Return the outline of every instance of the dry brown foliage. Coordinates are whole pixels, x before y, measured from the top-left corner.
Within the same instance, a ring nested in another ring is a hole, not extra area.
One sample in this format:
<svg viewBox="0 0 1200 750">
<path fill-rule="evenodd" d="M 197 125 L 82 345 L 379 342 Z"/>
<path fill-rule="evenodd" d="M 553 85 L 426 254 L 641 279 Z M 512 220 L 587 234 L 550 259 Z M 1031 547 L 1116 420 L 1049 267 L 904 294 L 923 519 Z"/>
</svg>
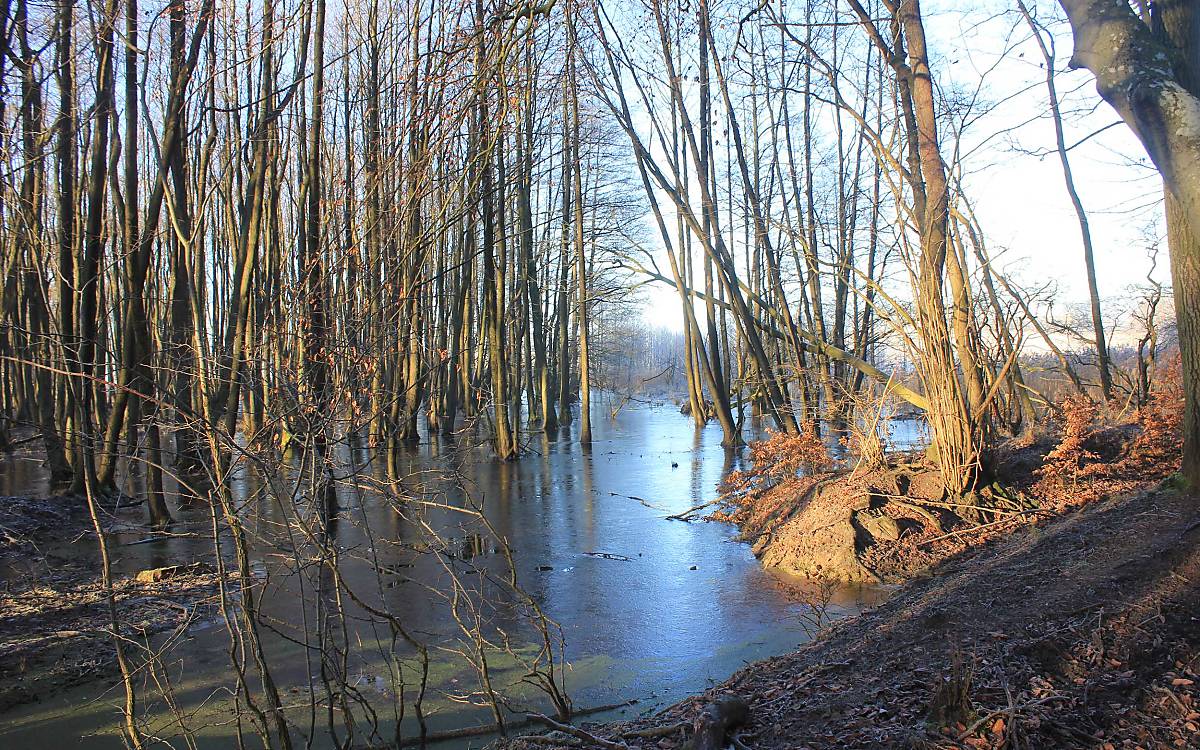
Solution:
<svg viewBox="0 0 1200 750">
<path fill-rule="evenodd" d="M 1045 456 L 1042 466 L 1034 472 L 1037 479 L 1033 489 L 1052 506 L 1070 506 L 1079 505 L 1125 489 L 1123 484 L 1163 478 L 1179 470 L 1181 456 L 1183 407 L 1184 403 L 1181 366 L 1177 358 L 1160 369 L 1150 399 L 1135 414 L 1112 425 L 1100 424 L 1098 406 L 1084 395 L 1068 396 L 1060 405 L 1061 438 L 1055 448 Z"/>
<path fill-rule="evenodd" d="M 1137 420 L 1140 430 L 1123 461 L 1123 469 L 1127 471 L 1150 472 L 1168 474 L 1179 470 L 1181 461 L 1182 425 L 1185 398 L 1183 386 L 1181 363 L 1177 355 L 1174 360 L 1160 371 L 1147 404 L 1138 411 Z"/>
<path fill-rule="evenodd" d="M 832 462 L 827 447 L 812 423 L 806 423 L 801 434 L 793 435 L 771 431 L 765 440 L 751 442 L 748 447 L 752 468 L 731 472 L 718 488 L 724 497 L 749 491 L 760 491 L 768 489 L 783 481 L 805 475 L 817 474 L 828 470 Z"/>
<path fill-rule="evenodd" d="M 794 499 L 796 494 L 805 490 L 832 467 L 832 461 L 826 445 L 812 423 L 806 423 L 802 432 L 796 436 L 770 431 L 766 439 L 749 443 L 750 468 L 731 472 L 718 486 L 720 498 L 728 507 L 713 514 L 713 519 L 735 523 L 744 528 L 755 525 L 755 521 L 771 517 L 775 512 Z M 775 488 L 787 484 L 788 492 L 770 492 Z"/>
<path fill-rule="evenodd" d="M 1079 482 L 1081 469 L 1086 465 L 1098 460 L 1099 456 L 1087 448 L 1087 440 L 1093 431 L 1098 411 L 1096 404 L 1084 394 L 1074 394 L 1065 398 L 1060 405 L 1061 437 L 1057 446 L 1044 457 L 1042 466 L 1035 471 L 1041 485 L 1051 486 L 1055 484 L 1060 488 L 1068 483 L 1073 486 Z"/>
</svg>

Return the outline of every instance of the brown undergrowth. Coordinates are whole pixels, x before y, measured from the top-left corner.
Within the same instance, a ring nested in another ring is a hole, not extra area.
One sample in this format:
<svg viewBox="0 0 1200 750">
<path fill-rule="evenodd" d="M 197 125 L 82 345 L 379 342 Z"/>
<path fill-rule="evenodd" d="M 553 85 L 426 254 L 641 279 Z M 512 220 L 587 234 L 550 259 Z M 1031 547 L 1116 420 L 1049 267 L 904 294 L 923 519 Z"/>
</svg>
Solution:
<svg viewBox="0 0 1200 750">
<path fill-rule="evenodd" d="M 94 534 L 85 504 L 80 498 L 59 496 L 46 498 L 0 497 L 0 712 L 21 704 L 42 700 L 72 686 L 118 675 L 106 589 L 91 563 L 65 555 L 63 547 L 93 543 Z M 194 622 L 217 615 L 220 577 L 206 564 L 196 563 L 144 571 L 136 576 L 117 576 L 113 582 L 113 597 L 127 653 L 135 646 L 144 656 L 152 653 L 151 643 L 182 634 Z M 105 526 L 117 520 L 111 509 L 103 507 Z M 237 589 L 232 575 L 226 580 L 226 591 Z"/>
<path fill-rule="evenodd" d="M 1000 445 L 987 456 L 986 481 L 966 497 L 947 496 L 935 467 L 927 465 L 920 454 L 895 454 L 886 462 L 856 463 L 856 455 L 836 462 L 811 426 L 799 435 L 774 434 L 750 447 L 751 468 L 732 473 L 719 487 L 724 506 L 710 518 L 736 524 L 764 565 L 807 577 L 852 582 L 900 582 L 925 573 L 940 561 L 1011 534 L 1024 526 L 1039 525 L 1101 499 L 1145 489 L 1178 470 L 1183 395 L 1177 366 L 1163 371 L 1149 403 L 1132 413 L 1110 414 L 1083 395 L 1069 397 L 1056 407 L 1056 432 L 1040 437 L 1032 435 Z"/>
<path fill-rule="evenodd" d="M 1049 509 L 1064 510 L 1079 506 L 1116 492 L 1129 491 L 1140 481 L 1160 479 L 1179 470 L 1184 400 L 1181 371 L 1177 362 L 1161 371 L 1148 403 L 1132 414 L 1102 415 L 1102 407 L 1083 395 L 1074 395 L 1065 399 L 1058 410 L 1061 437 L 1034 472 L 1031 489 Z"/>
<path fill-rule="evenodd" d="M 41 700 L 69 687 L 118 674 L 106 592 L 96 574 L 73 568 L 57 568 L 44 573 L 37 579 L 0 590 L 0 711 L 29 702 Z M 150 637 L 163 632 L 181 634 L 192 624 L 217 612 L 218 575 L 205 567 L 197 566 L 159 580 L 141 580 L 125 576 L 114 581 L 113 592 L 122 634 L 129 644 L 142 644 L 150 652 Z"/>
</svg>

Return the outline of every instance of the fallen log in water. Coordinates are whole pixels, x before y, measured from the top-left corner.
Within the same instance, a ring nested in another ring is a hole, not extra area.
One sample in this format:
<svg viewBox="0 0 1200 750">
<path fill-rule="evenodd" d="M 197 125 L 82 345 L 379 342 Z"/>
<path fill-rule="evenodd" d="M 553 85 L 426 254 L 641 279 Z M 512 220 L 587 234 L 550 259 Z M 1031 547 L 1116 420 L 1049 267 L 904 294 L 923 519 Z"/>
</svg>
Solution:
<svg viewBox="0 0 1200 750">
<path fill-rule="evenodd" d="M 497 734 L 502 730 L 498 724 L 492 723 L 431 732 L 430 731 L 423 738 L 419 735 L 402 739 L 397 747 L 409 747 L 450 740 Z M 581 717 L 635 705 L 639 701 L 635 699 L 622 702 L 596 706 L 571 712 L 573 717 Z M 532 714 L 504 723 L 504 730 L 512 730 L 526 728 L 536 723 L 545 723 L 536 718 L 542 715 Z"/>
<path fill-rule="evenodd" d="M 694 519 L 694 514 L 711 506 L 718 504 L 720 500 L 715 500 L 703 503 L 690 508 L 680 513 L 666 516 L 664 520 L 676 520 L 688 522 Z"/>
</svg>

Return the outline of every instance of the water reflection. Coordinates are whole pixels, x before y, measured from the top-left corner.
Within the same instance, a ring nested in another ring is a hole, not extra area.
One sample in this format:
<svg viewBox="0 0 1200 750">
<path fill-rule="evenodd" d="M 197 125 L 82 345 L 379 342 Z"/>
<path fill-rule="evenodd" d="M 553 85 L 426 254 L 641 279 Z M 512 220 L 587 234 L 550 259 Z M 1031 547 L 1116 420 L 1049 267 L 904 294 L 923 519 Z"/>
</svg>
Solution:
<svg viewBox="0 0 1200 750">
<path fill-rule="evenodd" d="M 518 462 L 498 463 L 486 451 L 435 436 L 400 457 L 412 496 L 436 503 L 422 517 L 450 543 L 445 555 L 430 554 L 426 535 L 359 481 L 337 483 L 337 521 L 328 525 L 322 542 L 341 550 L 340 575 L 364 602 L 393 612 L 430 643 L 452 644 L 458 633 L 444 595 L 448 568 L 503 573 L 507 564 L 491 533 L 455 509 L 478 504 L 494 532 L 508 543 L 521 586 L 563 630 L 566 657 L 573 665 L 566 682 L 579 708 L 638 697 L 641 710 L 702 690 L 749 661 L 791 649 L 808 638 L 807 607 L 796 583 L 762 570 L 733 529 L 719 524 L 674 522 L 664 519 L 712 498 L 719 478 L 742 462 L 742 453 L 721 447 L 718 426 L 699 429 L 672 407 L 627 406 L 611 419 L 608 405 L 596 403 L 591 450 L 581 448 L 568 427 L 558 436 L 527 435 L 533 451 Z M 234 480 L 238 500 L 251 508 L 255 571 L 263 577 L 262 616 L 273 624 L 264 644 L 284 690 L 307 690 L 314 679 L 310 649 L 304 647 L 313 622 L 336 605 L 330 598 L 336 587 L 326 568 L 304 564 L 298 542 L 286 541 L 289 514 L 301 512 L 308 501 L 274 497 L 263 477 L 247 469 Z M 47 703 L 11 712 L 0 720 L 0 745 L 48 744 L 52 740 L 102 747 L 117 742 L 110 696 L 93 687 L 76 690 Z M 206 558 L 211 550 L 208 509 L 180 509 L 180 528 L 197 534 L 129 545 L 147 536 L 143 528 L 116 534 L 118 573 Z M 197 629 L 171 656 L 180 677 L 180 700 L 193 707 L 210 700 L 215 687 L 229 683 L 228 664 L 220 658 L 229 640 L 221 626 Z M 386 703 L 381 675 L 387 673 L 392 644 L 386 634 L 351 607 L 344 642 L 350 645 L 349 668 Z M 481 614 L 491 628 L 519 639 L 533 637 L 514 602 L 497 601 Z M 460 692 L 472 677 L 443 653 L 434 667 L 435 691 Z M 477 710 L 443 700 L 431 722 L 432 728 L 471 724 L 487 718 Z M 350 477 L 357 467 L 378 478 L 383 466 L 364 445 L 351 443 L 340 456 Z M 832 606 L 835 614 L 859 609 L 864 591 L 841 591 Z M 228 728 L 204 733 L 217 747 L 228 740 Z M 171 735 L 170 722 L 162 717 L 160 730 Z M 488 586 L 482 574 L 474 585 Z"/>
</svg>

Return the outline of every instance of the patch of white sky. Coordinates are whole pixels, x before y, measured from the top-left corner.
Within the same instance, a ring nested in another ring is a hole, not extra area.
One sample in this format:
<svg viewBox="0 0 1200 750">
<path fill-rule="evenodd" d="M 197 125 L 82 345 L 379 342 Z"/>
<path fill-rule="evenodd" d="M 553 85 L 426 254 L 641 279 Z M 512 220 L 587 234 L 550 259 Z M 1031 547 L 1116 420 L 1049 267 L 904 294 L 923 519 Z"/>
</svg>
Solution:
<svg viewBox="0 0 1200 750">
<path fill-rule="evenodd" d="M 963 188 L 983 231 L 994 264 L 1025 289 L 1044 289 L 1058 316 L 1087 302 L 1087 290 L 1080 227 L 1064 183 L 1049 107 L 1042 56 L 1013 0 L 958 2 L 927 0 L 923 7 L 934 75 L 941 95 L 956 102 L 974 101 L 967 125 L 960 134 L 943 122 L 940 134 L 947 159 L 958 149 Z M 1121 326 L 1151 270 L 1150 247 L 1162 246 L 1153 276 L 1169 287 L 1168 262 L 1162 232 L 1161 184 L 1145 152 L 1114 110 L 1097 95 L 1091 73 L 1067 69 L 1072 47 L 1071 33 L 1056 2 L 1025 0 L 1028 7 L 1053 35 L 1057 86 L 1065 121 L 1065 136 L 1076 185 L 1090 222 L 1100 291 L 1110 326 Z M 682 331 L 684 316 L 677 293 L 668 285 L 653 283 L 642 287 L 646 324 Z M 668 274 L 656 223 L 648 213 L 642 240 Z M 673 233 L 675 216 L 666 194 L 658 195 Z M 744 216 L 735 216 L 734 253 L 740 257 L 745 250 L 737 245 Z M 650 123 L 643 113 L 636 117 L 640 131 L 649 136 Z M 843 21 L 852 20 L 845 3 L 839 3 Z"/>
</svg>

